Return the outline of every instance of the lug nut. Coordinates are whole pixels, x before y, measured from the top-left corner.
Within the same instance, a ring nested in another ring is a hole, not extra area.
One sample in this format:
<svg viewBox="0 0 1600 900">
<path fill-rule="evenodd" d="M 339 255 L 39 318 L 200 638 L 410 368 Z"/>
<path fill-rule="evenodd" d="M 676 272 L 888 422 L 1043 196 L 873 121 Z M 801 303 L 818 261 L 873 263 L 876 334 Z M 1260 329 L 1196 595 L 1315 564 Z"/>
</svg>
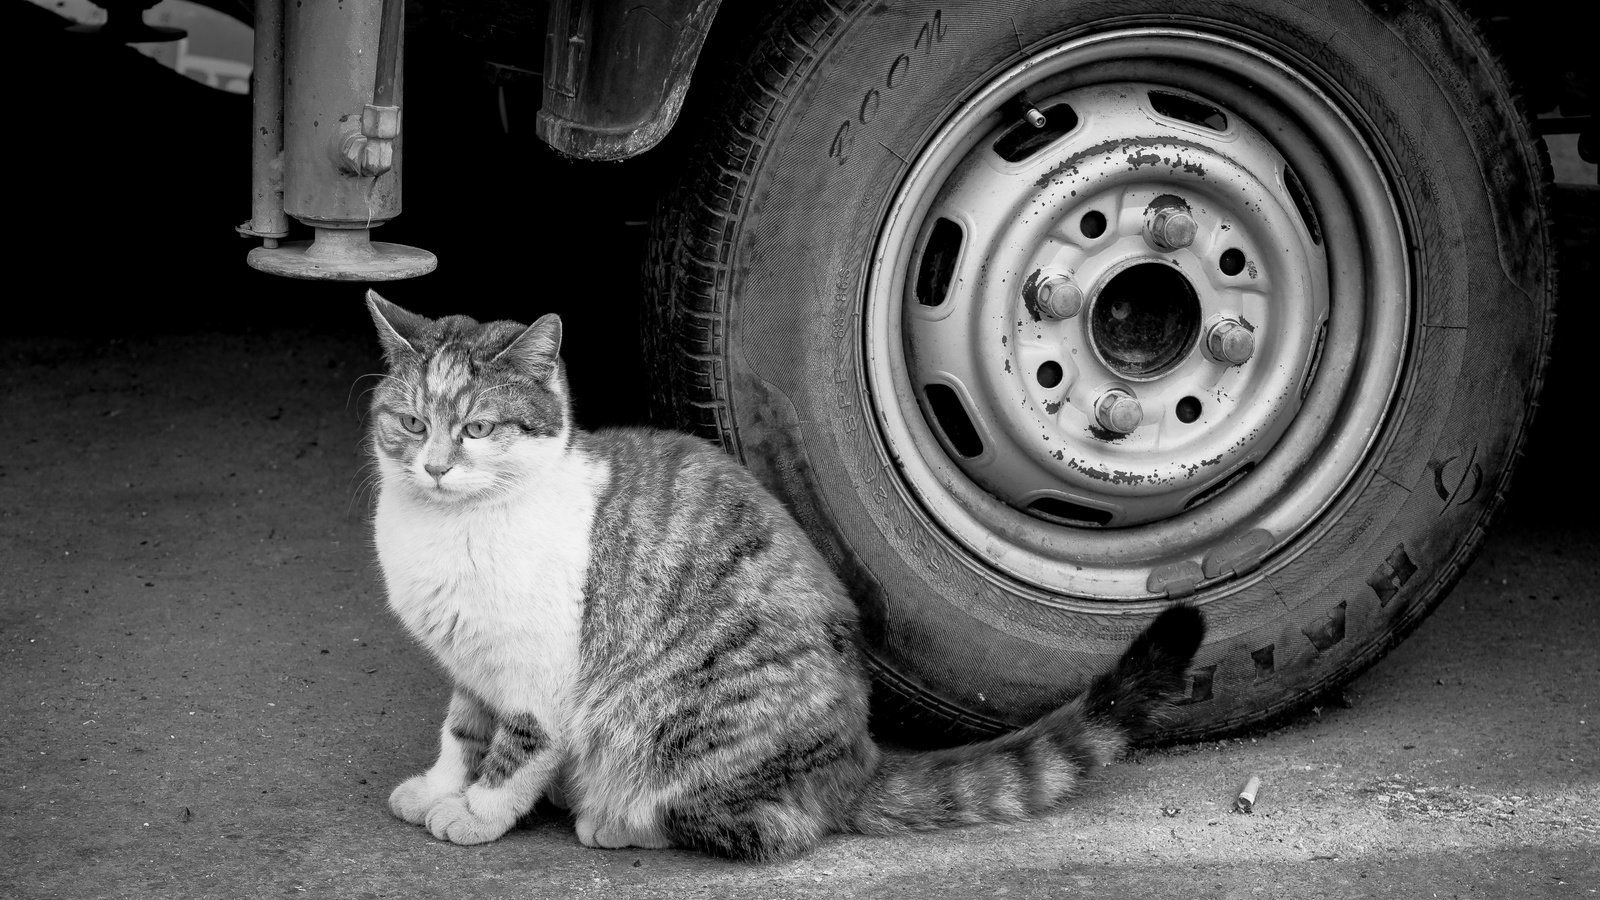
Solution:
<svg viewBox="0 0 1600 900">
<path fill-rule="evenodd" d="M 1147 241 L 1154 248 L 1161 251 L 1169 251 L 1188 247 L 1193 241 L 1197 232 L 1197 224 L 1189 214 L 1179 209 L 1168 207 L 1158 211 L 1148 220 L 1145 233 Z"/>
<path fill-rule="evenodd" d="M 1142 408 L 1138 400 L 1128 391 L 1122 388 L 1111 388 L 1104 392 L 1097 400 L 1094 407 L 1096 419 L 1100 426 L 1106 430 L 1120 434 L 1128 434 L 1135 430 L 1142 422 Z"/>
<path fill-rule="evenodd" d="M 1054 272 L 1039 281 L 1035 289 L 1037 302 L 1041 312 L 1053 318 L 1062 319 L 1073 317 L 1081 311 L 1084 299 L 1082 291 L 1068 275 Z"/>
<path fill-rule="evenodd" d="M 1222 319 L 1210 327 L 1206 342 L 1206 347 L 1212 357 L 1220 362 L 1225 362 L 1231 365 L 1242 365 L 1252 357 L 1255 349 L 1255 338 L 1252 330 L 1241 321 L 1230 317 Z"/>
</svg>

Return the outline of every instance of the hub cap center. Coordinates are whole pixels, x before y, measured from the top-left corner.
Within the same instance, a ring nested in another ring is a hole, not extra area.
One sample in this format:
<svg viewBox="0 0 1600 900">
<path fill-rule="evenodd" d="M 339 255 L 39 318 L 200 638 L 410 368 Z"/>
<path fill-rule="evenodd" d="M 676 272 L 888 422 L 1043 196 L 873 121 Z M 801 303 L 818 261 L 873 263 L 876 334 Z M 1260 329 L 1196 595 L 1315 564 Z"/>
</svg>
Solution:
<svg viewBox="0 0 1600 900">
<path fill-rule="evenodd" d="M 1188 279 L 1170 265 L 1151 262 L 1132 265 L 1110 278 L 1091 305 L 1089 337 L 1094 350 L 1109 369 L 1126 378 L 1140 381 L 1155 378 L 1172 369 L 1189 354 L 1199 337 L 1202 315 L 1200 300 Z"/>
</svg>

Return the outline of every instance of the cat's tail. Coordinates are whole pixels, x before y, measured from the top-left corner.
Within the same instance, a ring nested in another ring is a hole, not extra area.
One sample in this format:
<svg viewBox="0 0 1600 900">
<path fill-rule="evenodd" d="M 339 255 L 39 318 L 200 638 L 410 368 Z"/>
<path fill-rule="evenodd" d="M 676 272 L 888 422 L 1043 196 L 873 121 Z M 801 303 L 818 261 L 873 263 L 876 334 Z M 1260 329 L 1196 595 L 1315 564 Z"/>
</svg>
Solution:
<svg viewBox="0 0 1600 900">
<path fill-rule="evenodd" d="M 1179 605 L 1164 610 L 1131 644 L 1113 669 L 1098 676 L 1083 695 L 1027 727 L 992 740 L 966 746 L 929 752 L 887 752 L 844 823 L 844 831 L 868 834 L 891 834 L 989 822 L 1012 821 L 1049 813 L 1074 794 L 1089 773 L 1119 756 L 1133 735 L 1151 726 L 1170 710 L 1184 685 L 1185 673 L 1206 632 L 1202 614 L 1194 607 Z"/>
</svg>

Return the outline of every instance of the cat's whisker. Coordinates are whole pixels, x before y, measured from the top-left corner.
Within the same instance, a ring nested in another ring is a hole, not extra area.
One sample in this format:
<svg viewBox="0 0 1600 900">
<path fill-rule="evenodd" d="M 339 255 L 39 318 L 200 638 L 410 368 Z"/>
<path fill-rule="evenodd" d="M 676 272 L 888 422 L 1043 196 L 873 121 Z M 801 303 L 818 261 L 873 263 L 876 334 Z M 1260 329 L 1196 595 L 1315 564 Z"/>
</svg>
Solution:
<svg viewBox="0 0 1600 900">
<path fill-rule="evenodd" d="M 353 488 L 347 508 L 347 514 L 352 513 L 359 501 L 369 512 L 375 505 L 378 488 L 383 474 L 378 471 L 376 465 L 370 463 L 357 470 L 360 478 L 357 484 Z"/>
<path fill-rule="evenodd" d="M 350 408 L 352 401 L 356 401 L 370 394 L 380 384 L 385 380 L 394 377 L 389 373 L 380 372 L 376 373 L 367 373 L 356 377 L 352 382 L 347 394 L 346 410 Z M 362 381 L 369 378 L 378 379 L 378 383 L 366 389 L 358 396 L 355 392 Z"/>
</svg>

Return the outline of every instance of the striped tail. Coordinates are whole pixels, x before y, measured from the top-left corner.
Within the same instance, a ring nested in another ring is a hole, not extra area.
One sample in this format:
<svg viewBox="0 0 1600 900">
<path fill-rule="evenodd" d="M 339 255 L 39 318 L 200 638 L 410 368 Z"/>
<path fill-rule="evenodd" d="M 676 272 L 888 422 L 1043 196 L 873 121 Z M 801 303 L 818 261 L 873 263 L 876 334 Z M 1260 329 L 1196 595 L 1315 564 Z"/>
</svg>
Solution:
<svg viewBox="0 0 1600 900">
<path fill-rule="evenodd" d="M 934 752 L 886 753 L 845 822 L 845 831 L 868 834 L 893 834 L 991 822 L 1013 821 L 1049 813 L 1075 794 L 1087 774 L 1118 757 L 1133 736 L 1160 720 L 1184 685 L 1185 673 L 1206 632 L 1202 614 L 1191 606 L 1175 606 L 1164 610 L 1124 653 L 1115 669 L 1098 676 L 1083 695 L 1025 728 L 985 742 Z"/>
</svg>

